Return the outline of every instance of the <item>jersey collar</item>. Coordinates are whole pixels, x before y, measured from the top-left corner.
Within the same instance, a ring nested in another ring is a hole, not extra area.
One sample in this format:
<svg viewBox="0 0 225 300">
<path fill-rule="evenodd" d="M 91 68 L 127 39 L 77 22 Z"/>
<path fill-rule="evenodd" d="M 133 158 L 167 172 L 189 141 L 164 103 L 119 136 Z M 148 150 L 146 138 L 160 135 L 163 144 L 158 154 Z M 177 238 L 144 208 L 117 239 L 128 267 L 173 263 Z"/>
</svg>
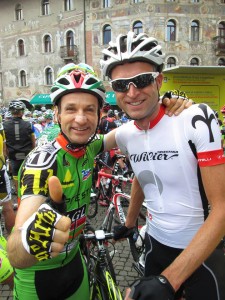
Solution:
<svg viewBox="0 0 225 300">
<path fill-rule="evenodd" d="M 61 134 L 59 134 L 56 139 L 57 141 L 64 150 L 73 156 L 77 158 L 79 158 L 83 156 L 84 156 L 84 155 L 86 151 L 86 147 L 79 149 L 74 149 L 74 150 L 69 147 L 69 144 L 65 137 Z"/>
<path fill-rule="evenodd" d="M 149 125 L 149 129 L 152 129 L 161 119 L 165 114 L 165 106 L 161 105 L 160 106 L 160 107 L 158 115 L 151 121 Z M 140 127 L 139 127 L 137 123 L 135 122 L 137 121 L 134 121 L 134 125 L 140 130 L 144 130 Z"/>
</svg>

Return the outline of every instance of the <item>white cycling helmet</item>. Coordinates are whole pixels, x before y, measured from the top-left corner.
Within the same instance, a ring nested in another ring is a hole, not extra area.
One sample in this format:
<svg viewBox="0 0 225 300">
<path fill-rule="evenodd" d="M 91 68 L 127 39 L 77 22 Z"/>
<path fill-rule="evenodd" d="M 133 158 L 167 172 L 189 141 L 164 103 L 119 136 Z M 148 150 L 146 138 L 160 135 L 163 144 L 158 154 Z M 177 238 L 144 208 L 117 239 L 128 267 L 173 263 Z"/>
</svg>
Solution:
<svg viewBox="0 0 225 300">
<path fill-rule="evenodd" d="M 50 93 L 51 100 L 54 105 L 57 105 L 57 101 L 63 96 L 69 93 L 76 92 L 84 92 L 92 94 L 98 98 L 100 107 L 101 109 L 105 100 L 105 89 L 101 80 L 96 77 L 97 76 L 90 72 L 90 70 L 85 71 L 83 67 L 79 69 L 78 65 L 74 65 L 74 69 L 71 69 L 71 63 L 68 72 L 65 72 L 66 68 L 61 72 L 62 75 L 56 79 L 51 89 L 51 95 Z"/>
<path fill-rule="evenodd" d="M 151 37 L 144 33 L 141 33 L 137 35 L 134 32 L 130 31 L 126 35 L 120 34 L 117 38 L 115 43 L 111 41 L 109 43 L 109 48 L 102 50 L 103 55 L 103 59 L 100 60 L 100 63 L 103 75 L 110 77 L 111 72 L 113 68 L 117 65 L 127 62 L 132 62 L 139 61 L 148 62 L 157 66 L 157 71 L 161 72 L 163 67 L 165 55 L 161 51 L 162 47 L 158 43 L 158 42 L 155 38 Z"/>
<path fill-rule="evenodd" d="M 21 110 L 25 110 L 26 106 L 25 105 L 22 101 L 16 100 L 12 100 L 9 104 L 9 110 L 11 111 L 15 111 L 15 110 L 19 111 Z"/>
</svg>

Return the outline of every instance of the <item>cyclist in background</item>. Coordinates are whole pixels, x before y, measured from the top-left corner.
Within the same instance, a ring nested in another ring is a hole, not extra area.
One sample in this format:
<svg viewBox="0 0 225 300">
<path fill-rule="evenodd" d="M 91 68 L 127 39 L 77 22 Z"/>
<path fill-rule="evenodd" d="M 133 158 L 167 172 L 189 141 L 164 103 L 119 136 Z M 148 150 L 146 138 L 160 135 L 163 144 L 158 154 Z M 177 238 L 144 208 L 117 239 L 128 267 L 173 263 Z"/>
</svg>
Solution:
<svg viewBox="0 0 225 300">
<path fill-rule="evenodd" d="M 4 218 L 5 229 L 6 227 L 7 234 L 10 234 L 15 222 L 15 215 L 11 198 L 11 191 L 10 180 L 7 172 L 5 159 L 6 155 L 5 138 L 2 122 L 2 118 L 0 115 L 0 222 L 2 214 Z M 5 237 L 3 235 L 2 228 L 0 228 L 0 284 L 8 284 L 12 289 L 13 285 L 13 269 L 10 264 L 7 255 L 6 250 L 6 246 L 7 242 Z M 1 221 L 0 224 L 1 227 Z"/>
<path fill-rule="evenodd" d="M 25 105 L 20 100 L 14 100 L 9 103 L 9 110 L 12 115 L 12 119 L 4 122 L 4 128 L 6 139 L 7 155 L 10 161 L 13 178 L 16 192 L 17 192 L 17 183 L 18 179 L 17 177 L 19 169 L 26 156 L 35 146 L 35 139 L 34 128 L 32 124 L 28 121 L 23 120 L 23 116 Z"/>
<path fill-rule="evenodd" d="M 101 117 L 99 125 L 98 132 L 99 133 L 103 132 L 103 130 L 102 126 L 104 122 L 104 121 L 107 117 L 107 114 L 108 112 L 111 108 L 110 104 L 107 102 L 105 102 L 101 110 Z"/>
<path fill-rule="evenodd" d="M 221 108 L 221 112 L 223 117 L 221 128 L 222 141 L 224 152 L 225 150 L 225 105 Z"/>
<path fill-rule="evenodd" d="M 45 125 L 44 130 L 50 127 L 53 127 L 55 125 L 54 118 L 54 114 L 52 110 L 47 110 L 44 114 L 45 121 Z"/>
<path fill-rule="evenodd" d="M 83 64 L 76 65 L 70 64 L 62 68 L 51 90 L 51 99 L 56 108 L 56 115 L 61 131 L 60 135 L 51 142 L 37 148 L 28 155 L 20 170 L 19 177 L 19 194 L 21 202 L 17 213 L 15 227 L 8 241 L 8 253 L 11 264 L 15 267 L 16 276 L 14 278 L 14 298 L 26 300 L 45 299 L 89 299 L 89 286 L 87 272 L 79 247 L 79 235 L 84 227 L 90 198 L 94 157 L 104 149 L 104 135 L 96 135 L 100 117 L 100 111 L 103 105 L 105 97 L 105 90 L 101 80 L 97 78 L 95 72 L 90 66 Z M 58 204 L 52 203 L 48 193 L 53 191 L 57 182 L 50 182 L 54 175 L 58 177 L 63 190 L 63 203 Z M 113 136 L 105 146 L 105 151 L 110 149 L 116 144 Z M 177 100 L 167 100 L 168 104 L 177 103 Z"/>
<path fill-rule="evenodd" d="M 116 94 L 117 104 L 123 110 L 134 120 L 116 129 L 116 142 L 121 151 L 129 156 L 130 161 L 135 177 L 132 186 L 131 201 L 126 221 L 126 226 L 117 228 L 116 239 L 121 238 L 135 222 L 142 203 L 145 197 L 148 212 L 147 221 L 147 232 L 145 236 L 146 253 L 145 266 L 145 277 L 135 282 L 127 294 L 126 299 L 152 300 L 179 299 L 184 288 L 186 300 L 200 299 L 209 300 L 218 300 L 225 299 L 225 261 L 221 243 L 225 230 L 225 159 L 221 145 L 221 137 L 217 119 L 210 107 L 204 104 L 192 105 L 190 109 L 186 110 L 176 118 L 169 118 L 165 114 L 165 109 L 159 102 L 159 94 L 163 79 L 162 71 L 165 57 L 157 40 L 142 33 L 137 35 L 132 31 L 125 35 L 119 35 L 115 43 L 111 41 L 109 47 L 103 50 L 103 58 L 101 62 L 103 76 L 108 76 L 111 80 L 112 88 Z M 212 209 L 208 215 L 208 204 Z"/>
</svg>

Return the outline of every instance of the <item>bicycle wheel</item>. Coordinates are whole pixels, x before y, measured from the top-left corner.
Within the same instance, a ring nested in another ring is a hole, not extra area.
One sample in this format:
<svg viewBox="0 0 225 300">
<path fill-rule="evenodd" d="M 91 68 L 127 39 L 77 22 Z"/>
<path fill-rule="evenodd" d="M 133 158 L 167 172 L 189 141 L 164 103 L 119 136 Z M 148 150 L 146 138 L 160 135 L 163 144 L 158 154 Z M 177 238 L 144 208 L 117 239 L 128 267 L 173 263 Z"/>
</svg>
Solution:
<svg viewBox="0 0 225 300">
<path fill-rule="evenodd" d="M 95 192 L 96 191 L 91 191 L 90 203 L 89 204 L 88 210 L 87 217 L 91 219 L 92 218 L 94 218 L 97 214 L 98 210 L 98 206 L 97 195 Z"/>
<path fill-rule="evenodd" d="M 118 287 L 112 277 L 110 273 L 106 270 L 101 270 L 100 276 L 101 278 L 101 280 L 98 285 L 99 286 L 99 290 L 101 294 L 102 300 L 122 300 L 122 296 L 120 291 Z"/>
</svg>

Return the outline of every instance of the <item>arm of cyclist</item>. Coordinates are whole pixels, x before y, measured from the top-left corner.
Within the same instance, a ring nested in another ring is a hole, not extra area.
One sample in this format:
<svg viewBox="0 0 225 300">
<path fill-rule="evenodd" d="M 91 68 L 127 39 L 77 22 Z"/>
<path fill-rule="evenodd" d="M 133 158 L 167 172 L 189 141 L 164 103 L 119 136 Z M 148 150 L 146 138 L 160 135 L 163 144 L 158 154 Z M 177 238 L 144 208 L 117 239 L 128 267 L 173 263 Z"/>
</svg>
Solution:
<svg viewBox="0 0 225 300">
<path fill-rule="evenodd" d="M 136 177 L 135 176 L 132 183 L 131 192 L 131 197 L 126 218 L 126 222 L 125 225 L 119 225 L 114 227 L 114 239 L 115 241 L 124 239 L 130 236 L 130 234 L 134 234 L 133 233 L 132 229 L 135 228 L 136 222 L 137 219 L 142 205 L 144 200 L 144 194 L 138 181 Z"/>
<path fill-rule="evenodd" d="M 210 255 L 222 239 L 225 233 L 225 201 L 224 197 L 225 193 L 225 187 L 224 183 L 225 177 L 225 164 L 211 167 L 207 167 L 201 168 L 201 173 L 206 193 L 209 200 L 210 201 L 211 211 L 208 217 L 196 234 L 188 246 L 159 276 L 150 276 L 149 278 L 145 278 L 141 281 L 136 281 L 130 290 L 128 288 L 126 295 L 125 300 L 138 299 L 147 300 L 151 296 L 151 300 L 172 299 L 173 292 L 178 290 L 181 285 Z M 152 296 L 153 289 L 155 292 L 155 297 Z M 160 280 L 161 275 L 164 277 Z"/>
<path fill-rule="evenodd" d="M 71 220 L 67 217 L 63 216 L 60 214 L 50 206 L 46 206 L 45 199 L 43 196 L 31 196 L 24 199 L 21 203 L 17 213 L 14 231 L 13 231 L 8 240 L 7 247 L 8 255 L 11 265 L 18 268 L 25 268 L 33 265 L 41 259 L 34 253 L 33 249 L 38 249 L 37 253 L 42 253 L 46 252 L 46 258 L 49 258 L 57 256 L 63 248 L 69 236 L 69 231 Z M 61 197 L 57 197 L 59 191 L 56 186 L 56 182 L 54 180 L 49 180 L 49 191 L 52 199 L 56 205 L 61 204 Z M 49 222 L 41 222 L 47 217 L 52 221 L 51 225 Z M 45 234 L 39 234 L 41 229 Z"/>
<path fill-rule="evenodd" d="M 140 185 L 136 177 L 134 177 L 133 182 L 131 188 L 131 199 L 129 205 L 127 214 L 126 218 L 126 222 L 125 225 L 129 228 L 131 228 L 135 226 L 140 210 L 144 200 L 144 194 Z"/>
</svg>

